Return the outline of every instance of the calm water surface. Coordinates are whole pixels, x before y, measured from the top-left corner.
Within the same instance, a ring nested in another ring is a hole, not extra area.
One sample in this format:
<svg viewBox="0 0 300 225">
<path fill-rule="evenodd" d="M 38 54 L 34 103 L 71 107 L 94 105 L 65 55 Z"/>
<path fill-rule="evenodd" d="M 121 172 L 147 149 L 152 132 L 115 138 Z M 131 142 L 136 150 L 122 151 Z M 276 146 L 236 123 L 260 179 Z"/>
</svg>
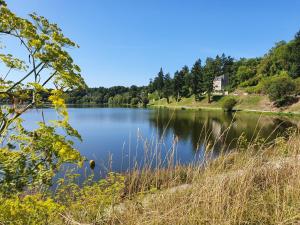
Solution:
<svg viewBox="0 0 300 225">
<path fill-rule="evenodd" d="M 202 111 L 158 109 L 114 108 L 69 108 L 70 122 L 79 132 L 82 136 L 83 142 L 76 141 L 75 145 L 86 158 L 95 160 L 97 172 L 104 172 L 110 169 L 114 171 L 125 171 L 132 167 L 136 166 L 135 161 L 141 166 L 145 160 L 145 154 L 148 161 L 155 164 L 157 158 L 161 158 L 163 165 L 166 154 L 174 148 L 174 160 L 183 163 L 189 163 L 197 160 L 201 161 L 203 157 L 205 145 L 215 143 L 213 154 L 216 156 L 221 149 L 228 151 L 235 147 L 237 138 L 243 135 L 249 141 L 258 135 L 263 138 L 272 141 L 276 136 L 285 132 L 288 127 L 296 127 L 300 124 L 300 120 L 296 118 L 290 119 L 274 116 L 246 113 L 241 113 L 231 114 L 218 111 Z M 31 110 L 24 115 L 25 122 L 25 126 L 29 128 L 36 128 L 36 121 L 41 120 L 41 110 Z M 57 115 L 53 109 L 43 109 L 46 120 L 56 119 Z"/>
</svg>

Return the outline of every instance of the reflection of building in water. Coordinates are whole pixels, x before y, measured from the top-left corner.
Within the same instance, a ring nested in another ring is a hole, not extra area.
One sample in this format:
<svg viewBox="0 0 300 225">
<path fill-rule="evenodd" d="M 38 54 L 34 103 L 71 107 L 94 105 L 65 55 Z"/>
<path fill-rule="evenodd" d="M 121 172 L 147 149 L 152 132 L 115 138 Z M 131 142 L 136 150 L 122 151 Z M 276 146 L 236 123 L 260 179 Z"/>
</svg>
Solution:
<svg viewBox="0 0 300 225">
<path fill-rule="evenodd" d="M 152 111 L 150 119 L 151 124 L 155 126 L 159 134 L 175 135 L 179 137 L 179 143 L 189 142 L 191 143 L 194 151 L 199 151 L 205 144 L 210 143 L 214 145 L 214 151 L 225 150 L 230 150 L 234 148 L 239 137 L 243 134 L 248 141 L 254 140 L 258 136 L 272 141 L 278 135 L 286 131 L 288 127 L 295 127 L 296 125 L 283 118 L 257 114 L 243 113 L 232 114 L 214 111 L 195 111 L 167 110 L 162 110 Z"/>
<path fill-rule="evenodd" d="M 211 125 L 212 127 L 212 133 L 214 138 L 216 138 L 220 137 L 222 129 L 222 126 L 220 122 L 213 120 L 212 121 Z"/>
</svg>

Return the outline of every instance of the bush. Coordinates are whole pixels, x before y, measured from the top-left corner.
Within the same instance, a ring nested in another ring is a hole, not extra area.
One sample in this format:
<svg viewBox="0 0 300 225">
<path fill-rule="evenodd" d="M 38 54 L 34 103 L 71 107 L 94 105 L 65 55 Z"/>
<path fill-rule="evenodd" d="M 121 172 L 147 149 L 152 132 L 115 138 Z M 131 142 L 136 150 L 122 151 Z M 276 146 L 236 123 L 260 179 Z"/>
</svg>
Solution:
<svg viewBox="0 0 300 225">
<path fill-rule="evenodd" d="M 299 100 L 294 96 L 287 96 L 283 98 L 281 98 L 279 99 L 274 102 L 274 105 L 277 107 L 281 107 L 291 105 L 297 102 Z"/>
<path fill-rule="evenodd" d="M 237 100 L 234 98 L 232 97 L 228 97 L 224 99 L 222 103 L 222 108 L 226 111 L 232 111 L 232 110 L 237 103 Z"/>
<path fill-rule="evenodd" d="M 131 101 L 131 105 L 138 105 L 139 101 L 139 99 L 137 98 L 132 98 Z"/>
<path fill-rule="evenodd" d="M 143 105 L 145 108 L 148 104 L 149 103 L 149 99 L 147 97 L 143 97 L 142 100 Z"/>
<path fill-rule="evenodd" d="M 295 80 L 296 90 L 295 88 L 295 93 L 296 95 L 300 95 L 300 78 L 298 78 Z"/>
<path fill-rule="evenodd" d="M 109 173 L 105 179 L 101 179 L 98 181 L 93 181 L 93 176 L 89 177 L 83 185 L 84 186 L 79 186 L 76 182 L 76 175 L 72 179 L 72 174 L 69 174 L 67 178 L 71 178 L 70 180 L 66 179 L 60 179 L 59 184 L 60 184 L 56 192 L 55 199 L 57 202 L 65 207 L 63 214 L 66 215 L 76 221 L 78 221 L 78 224 L 84 223 L 95 224 L 107 224 L 102 220 L 110 207 L 120 202 L 123 194 L 124 194 L 125 182 L 125 177 L 119 174 L 115 173 Z"/>
<path fill-rule="evenodd" d="M 252 78 L 248 80 L 241 82 L 239 86 L 242 87 L 256 86 L 258 84 L 259 80 L 259 78 L 257 77 L 253 77 L 255 78 Z"/>
<path fill-rule="evenodd" d="M 0 198 L 0 224 L 35 224 L 39 225 L 45 224 L 49 224 L 50 220 L 54 224 L 56 219 L 58 219 L 58 214 L 64 210 L 62 206 L 56 203 L 50 198 L 44 199 L 39 195 L 28 195 L 22 198 L 16 196 L 11 198 Z"/>
<path fill-rule="evenodd" d="M 245 92 L 249 93 L 250 94 L 257 94 L 261 93 L 261 89 L 259 85 L 255 86 L 253 86 L 245 88 Z"/>
<path fill-rule="evenodd" d="M 154 101 L 152 100 L 156 101 L 159 100 L 159 96 L 157 92 L 152 92 L 154 93 L 150 93 L 148 96 L 149 100 Z"/>
<path fill-rule="evenodd" d="M 278 76 L 280 77 L 275 77 L 269 80 L 269 82 L 266 82 L 264 88 L 265 86 L 265 90 L 268 95 L 270 100 L 274 102 L 275 106 L 279 107 L 285 105 L 287 105 L 293 102 L 294 98 L 292 95 L 295 94 L 296 86 L 294 80 L 287 76 Z"/>
</svg>

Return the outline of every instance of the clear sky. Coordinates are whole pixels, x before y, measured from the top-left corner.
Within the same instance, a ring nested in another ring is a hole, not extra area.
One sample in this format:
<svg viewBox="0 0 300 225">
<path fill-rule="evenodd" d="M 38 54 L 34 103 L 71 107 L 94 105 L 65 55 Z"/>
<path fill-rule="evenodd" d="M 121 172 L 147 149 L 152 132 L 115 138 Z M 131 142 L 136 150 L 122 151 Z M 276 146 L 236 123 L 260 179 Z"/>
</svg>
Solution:
<svg viewBox="0 0 300 225">
<path fill-rule="evenodd" d="M 107 87 L 115 85 L 144 85 L 148 84 L 149 79 L 155 76 L 161 67 L 172 74 L 178 69 L 185 65 L 191 66 L 198 57 L 204 60 L 208 56 L 213 56 L 224 53 L 235 58 L 261 56 L 277 42 L 281 40 L 290 40 L 300 28 L 300 0 L 294 0 L 87 0 L 83 1 L 75 0 L 7 0 L 9 7 L 19 15 L 23 16 L 34 11 L 46 17 L 52 22 L 58 23 L 64 32 L 68 36 L 80 45 L 80 49 L 72 50 L 72 54 L 77 64 L 81 66 L 83 76 L 90 87 L 103 86 Z"/>
</svg>

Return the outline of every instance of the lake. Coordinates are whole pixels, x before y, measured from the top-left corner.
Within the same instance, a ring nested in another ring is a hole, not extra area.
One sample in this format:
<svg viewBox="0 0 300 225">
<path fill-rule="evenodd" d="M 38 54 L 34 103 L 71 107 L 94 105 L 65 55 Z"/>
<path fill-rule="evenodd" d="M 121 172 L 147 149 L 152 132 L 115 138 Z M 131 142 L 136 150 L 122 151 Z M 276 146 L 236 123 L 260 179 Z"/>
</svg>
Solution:
<svg viewBox="0 0 300 225">
<path fill-rule="evenodd" d="M 255 113 L 239 113 L 233 114 L 220 111 L 192 110 L 152 109 L 130 108 L 102 108 L 69 108 L 70 122 L 79 132 L 82 136 L 83 142 L 76 141 L 75 146 L 88 160 L 93 159 L 96 163 L 96 171 L 98 175 L 103 174 L 109 170 L 121 172 L 134 167 L 142 166 L 146 163 L 155 166 L 159 165 L 164 166 L 170 161 L 184 164 L 193 162 L 202 163 L 206 145 L 210 145 L 213 150 L 211 153 L 213 157 L 217 156 L 220 151 L 231 151 L 236 145 L 238 138 L 243 135 L 243 139 L 249 141 L 253 140 L 258 136 L 265 139 L 266 142 L 270 142 L 279 135 L 284 134 L 287 128 L 299 126 L 300 122 L 297 118 L 285 118 L 277 116 L 263 115 Z M 41 120 L 41 109 L 33 109 L 23 115 L 25 127 L 32 129 L 36 126 L 36 121 Z M 46 121 L 57 118 L 56 112 L 52 109 L 43 109 Z"/>
</svg>

